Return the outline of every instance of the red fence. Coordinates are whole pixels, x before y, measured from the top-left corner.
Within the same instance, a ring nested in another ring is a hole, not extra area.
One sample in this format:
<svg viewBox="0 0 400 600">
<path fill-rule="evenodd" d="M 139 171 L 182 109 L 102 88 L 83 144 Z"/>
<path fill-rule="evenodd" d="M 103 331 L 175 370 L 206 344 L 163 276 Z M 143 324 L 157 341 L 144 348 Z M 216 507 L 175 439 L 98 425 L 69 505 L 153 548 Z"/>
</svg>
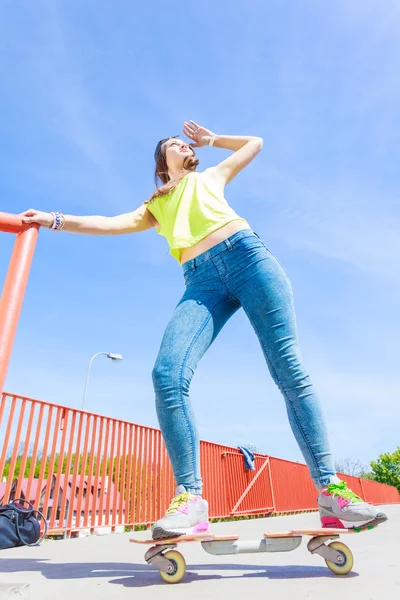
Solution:
<svg viewBox="0 0 400 600">
<path fill-rule="evenodd" d="M 84 528 L 130 526 L 151 524 L 164 513 L 174 494 L 175 485 L 169 461 L 159 430 L 66 407 L 4 393 L 0 405 L 0 440 L 4 439 L 0 460 L 0 503 L 22 496 L 31 502 L 44 513 L 49 522 L 49 529 L 61 529 L 68 533 Z M 316 491 L 305 465 L 258 454 L 255 461 L 256 471 L 245 471 L 243 457 L 238 449 L 207 442 L 201 442 L 202 475 L 204 482 L 204 495 L 210 503 L 210 519 L 254 514 L 258 515 L 316 509 Z M 396 488 L 373 482 L 345 476 L 351 488 L 371 503 L 400 503 L 400 496 Z"/>
</svg>

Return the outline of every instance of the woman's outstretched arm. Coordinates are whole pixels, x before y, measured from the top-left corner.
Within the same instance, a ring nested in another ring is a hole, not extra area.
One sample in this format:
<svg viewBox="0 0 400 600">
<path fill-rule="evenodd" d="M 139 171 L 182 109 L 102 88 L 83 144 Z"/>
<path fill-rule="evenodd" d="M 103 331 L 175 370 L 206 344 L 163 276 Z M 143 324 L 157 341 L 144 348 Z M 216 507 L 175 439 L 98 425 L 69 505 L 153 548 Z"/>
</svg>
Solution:
<svg viewBox="0 0 400 600">
<path fill-rule="evenodd" d="M 71 233 L 91 235 L 114 235 L 139 232 L 149 229 L 158 225 L 157 221 L 147 208 L 146 204 L 142 204 L 139 208 L 134 211 L 112 217 L 102 216 L 85 216 L 63 215 L 65 220 L 63 230 Z M 53 227 L 54 217 L 52 213 L 43 212 L 35 209 L 30 209 L 21 214 L 24 223 L 37 223 L 42 226 L 49 228 Z"/>
</svg>

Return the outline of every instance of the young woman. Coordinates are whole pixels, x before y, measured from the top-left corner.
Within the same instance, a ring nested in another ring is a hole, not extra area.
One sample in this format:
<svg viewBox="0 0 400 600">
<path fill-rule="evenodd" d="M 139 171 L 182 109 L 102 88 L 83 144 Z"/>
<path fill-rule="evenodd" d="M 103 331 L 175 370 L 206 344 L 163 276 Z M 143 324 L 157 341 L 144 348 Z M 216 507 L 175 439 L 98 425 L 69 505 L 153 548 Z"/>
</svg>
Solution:
<svg viewBox="0 0 400 600">
<path fill-rule="evenodd" d="M 290 424 L 318 491 L 318 502 L 322 527 L 351 528 L 384 521 L 388 517 L 355 495 L 336 475 L 321 407 L 302 359 L 298 343 L 292 287 L 281 265 L 246 221 L 231 208 L 224 197 L 224 187 L 262 150 L 262 138 L 250 136 L 220 136 L 191 121 L 184 123 L 183 132 L 193 143 L 187 144 L 176 136 L 159 141 L 155 153 L 155 177 L 163 184 L 134 212 L 112 217 L 63 215 L 59 213 L 45 213 L 32 209 L 23 213 L 24 223 L 36 223 L 54 229 L 83 234 L 108 235 L 139 232 L 155 227 L 158 233 L 166 237 L 172 255 L 182 266 L 186 289 L 166 329 L 152 374 L 155 392 L 158 419 L 177 484 L 176 494 L 165 516 L 153 525 L 153 539 L 209 530 L 207 501 L 201 497 L 202 491 L 199 457 L 200 445 L 194 416 L 189 399 L 190 382 L 199 361 L 230 317 L 242 306 L 257 335 L 271 375 L 281 392 L 285 401 Z M 206 145 L 229 149 L 234 152 L 219 164 L 202 172 L 196 172 L 199 161 L 193 148 Z"/>
</svg>

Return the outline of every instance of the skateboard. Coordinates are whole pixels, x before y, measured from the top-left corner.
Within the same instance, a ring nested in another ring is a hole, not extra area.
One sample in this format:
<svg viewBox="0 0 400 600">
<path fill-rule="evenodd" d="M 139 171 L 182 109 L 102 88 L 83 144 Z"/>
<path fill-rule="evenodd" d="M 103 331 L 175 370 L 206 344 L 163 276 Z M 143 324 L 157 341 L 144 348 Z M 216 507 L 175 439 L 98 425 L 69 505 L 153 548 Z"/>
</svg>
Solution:
<svg viewBox="0 0 400 600">
<path fill-rule="evenodd" d="M 143 540 L 131 538 L 132 543 L 152 545 L 145 555 L 145 561 L 159 569 L 160 575 L 166 583 L 178 583 L 184 577 L 186 570 L 186 563 L 183 555 L 174 549 L 178 544 L 199 541 L 206 552 L 215 555 L 223 555 L 268 552 L 285 552 L 294 550 L 299 547 L 304 536 L 310 537 L 307 547 L 310 553 L 322 556 L 328 568 L 336 575 L 346 575 L 351 571 L 354 563 L 352 552 L 345 544 L 337 540 L 341 534 L 351 534 L 373 529 L 378 526 L 378 522 L 353 529 L 325 528 L 291 530 L 277 533 L 265 533 L 261 539 L 241 541 L 237 535 L 227 536 L 220 536 L 209 533 L 202 533 L 191 535 L 183 535 L 176 537 L 157 540 Z M 324 543 L 330 540 L 335 540 L 327 545 Z"/>
</svg>

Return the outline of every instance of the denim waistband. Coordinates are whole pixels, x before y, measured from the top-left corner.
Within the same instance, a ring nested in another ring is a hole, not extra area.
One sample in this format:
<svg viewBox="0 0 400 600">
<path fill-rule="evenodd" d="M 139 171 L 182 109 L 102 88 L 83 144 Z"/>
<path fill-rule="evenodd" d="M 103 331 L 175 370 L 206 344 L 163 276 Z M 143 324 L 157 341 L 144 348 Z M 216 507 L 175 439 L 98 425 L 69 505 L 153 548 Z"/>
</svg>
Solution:
<svg viewBox="0 0 400 600">
<path fill-rule="evenodd" d="M 259 238 L 258 234 L 250 229 L 244 229 L 235 233 L 229 237 L 191 260 L 185 262 L 182 266 L 183 272 L 185 273 L 190 270 L 198 268 L 204 262 L 226 250 L 231 250 L 235 243 L 241 239 L 247 237 L 251 237 L 255 236 Z"/>
</svg>

